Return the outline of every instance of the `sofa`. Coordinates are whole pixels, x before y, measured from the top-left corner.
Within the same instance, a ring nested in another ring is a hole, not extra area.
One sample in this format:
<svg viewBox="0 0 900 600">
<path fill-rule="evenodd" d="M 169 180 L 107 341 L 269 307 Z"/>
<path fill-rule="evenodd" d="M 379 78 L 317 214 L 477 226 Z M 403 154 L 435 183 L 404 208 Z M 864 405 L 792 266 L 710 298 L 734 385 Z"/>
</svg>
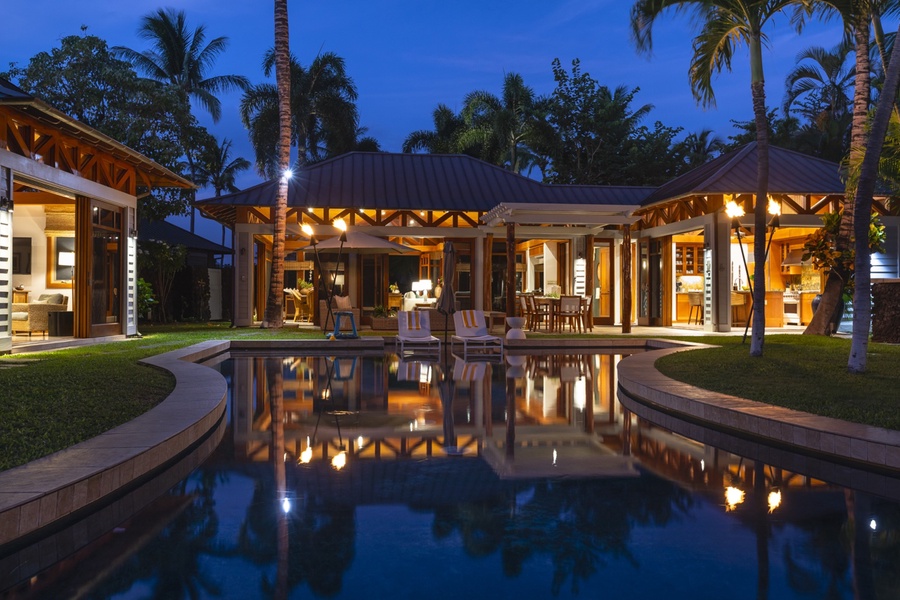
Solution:
<svg viewBox="0 0 900 600">
<path fill-rule="evenodd" d="M 53 294 L 41 294 L 37 299 L 27 303 L 14 303 L 12 307 L 11 324 L 13 334 L 20 333 L 26 333 L 30 335 L 35 332 L 49 333 L 49 313 L 54 312 L 63 312 L 68 310 L 68 297 L 59 293 Z"/>
</svg>

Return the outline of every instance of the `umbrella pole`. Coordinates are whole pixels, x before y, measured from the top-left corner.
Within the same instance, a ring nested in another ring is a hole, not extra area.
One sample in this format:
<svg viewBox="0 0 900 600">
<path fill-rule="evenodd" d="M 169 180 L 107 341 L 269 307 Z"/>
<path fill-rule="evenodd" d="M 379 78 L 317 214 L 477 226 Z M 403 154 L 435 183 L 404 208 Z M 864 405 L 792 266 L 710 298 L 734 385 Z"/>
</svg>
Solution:
<svg viewBox="0 0 900 600">
<path fill-rule="evenodd" d="M 323 332 L 327 332 L 329 318 L 333 318 L 332 303 L 337 275 L 337 271 L 341 263 L 343 248 L 346 241 L 346 231 L 343 231 L 340 239 L 341 243 L 339 249 L 338 257 L 335 265 L 335 269 L 332 276 L 331 287 L 328 298 L 327 305 L 327 315 L 324 323 Z"/>
</svg>

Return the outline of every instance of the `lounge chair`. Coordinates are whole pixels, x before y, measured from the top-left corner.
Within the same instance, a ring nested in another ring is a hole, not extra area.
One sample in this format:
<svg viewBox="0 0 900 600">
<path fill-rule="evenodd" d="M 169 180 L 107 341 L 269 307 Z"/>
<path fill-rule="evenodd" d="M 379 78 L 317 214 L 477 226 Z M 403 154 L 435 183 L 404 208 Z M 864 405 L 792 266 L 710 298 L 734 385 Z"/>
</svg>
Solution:
<svg viewBox="0 0 900 600">
<path fill-rule="evenodd" d="M 440 352 L 441 340 L 431 334 L 429 311 L 413 311 L 399 311 L 398 316 L 398 332 L 396 339 L 399 344 L 400 354 L 404 354 L 408 350 L 412 352 L 420 351 L 433 352 Z"/>
<path fill-rule="evenodd" d="M 451 337 L 451 343 L 461 342 L 463 346 L 463 355 L 468 354 L 470 345 L 475 350 L 490 352 L 497 350 L 502 354 L 503 350 L 503 338 L 488 334 L 484 312 L 479 310 L 463 310 L 454 313 L 455 334 Z"/>
</svg>

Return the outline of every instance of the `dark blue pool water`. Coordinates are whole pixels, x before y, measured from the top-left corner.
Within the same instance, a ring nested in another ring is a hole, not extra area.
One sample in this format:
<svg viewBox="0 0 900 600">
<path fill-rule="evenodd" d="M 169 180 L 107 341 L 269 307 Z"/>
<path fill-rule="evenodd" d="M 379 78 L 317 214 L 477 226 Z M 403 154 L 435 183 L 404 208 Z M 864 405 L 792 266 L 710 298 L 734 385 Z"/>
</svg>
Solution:
<svg viewBox="0 0 900 600">
<path fill-rule="evenodd" d="M 889 489 L 890 476 L 867 474 L 870 484 L 855 490 L 828 483 L 829 464 L 811 464 L 803 457 L 766 452 L 767 462 L 708 445 L 659 428 L 626 412 L 615 399 L 615 367 L 620 355 L 522 357 L 521 364 L 474 364 L 469 361 L 401 362 L 395 357 L 236 357 L 216 365 L 231 381 L 228 433 L 216 453 L 151 507 L 102 536 L 93 546 L 7 594 L 56 598 L 724 598 L 900 598 L 900 506 L 894 497 L 871 489 Z M 844 481 L 848 467 L 834 465 L 835 481 Z"/>
</svg>

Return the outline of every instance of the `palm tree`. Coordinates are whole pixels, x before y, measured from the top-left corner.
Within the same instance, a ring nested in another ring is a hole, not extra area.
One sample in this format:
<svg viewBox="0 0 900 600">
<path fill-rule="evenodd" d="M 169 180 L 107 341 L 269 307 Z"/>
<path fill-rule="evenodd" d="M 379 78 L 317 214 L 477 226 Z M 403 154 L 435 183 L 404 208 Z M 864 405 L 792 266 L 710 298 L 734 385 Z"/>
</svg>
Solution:
<svg viewBox="0 0 900 600">
<path fill-rule="evenodd" d="M 850 356 L 848 362 L 848 370 L 853 373 L 865 373 L 867 366 L 867 352 L 871 318 L 871 267 L 869 247 L 869 231 L 873 198 L 881 150 L 886 136 L 900 80 L 900 45 L 895 43 L 889 60 L 883 89 L 880 96 L 866 146 L 854 199 L 855 273 L 853 328 Z"/>
<path fill-rule="evenodd" d="M 223 191 L 230 193 L 240 191 L 235 184 L 237 174 L 251 167 L 251 163 L 247 159 L 240 157 L 230 160 L 232 142 L 228 138 L 223 139 L 221 145 L 212 136 L 200 156 L 200 161 L 197 167 L 197 172 L 204 184 L 213 187 L 215 197 L 221 196 Z M 225 246 L 225 225 L 222 223 L 222 245 Z"/>
<path fill-rule="evenodd" d="M 480 147 L 481 159 L 503 166 L 517 174 L 535 163 L 528 147 L 529 139 L 534 136 L 540 110 L 541 102 L 519 74 L 511 73 L 505 76 L 500 99 L 487 91 L 473 91 L 465 96 L 462 116 L 467 126 L 459 140 L 462 148 Z"/>
<path fill-rule="evenodd" d="M 280 176 L 274 212 L 274 228 L 270 284 L 262 327 L 279 328 L 283 326 L 283 299 L 287 201 L 289 177 L 292 115 L 291 110 L 291 62 L 289 44 L 289 34 L 287 0 L 275 0 L 274 10 L 275 32 L 275 42 L 272 57 L 275 69 L 277 92 L 278 127 L 277 150 L 278 167 Z"/>
<path fill-rule="evenodd" d="M 852 170 L 862 162 L 867 140 L 866 128 L 871 94 L 871 74 L 869 32 L 869 23 L 876 15 L 875 9 L 887 4 L 882 0 L 819 0 L 807 7 L 806 13 L 823 12 L 827 17 L 836 14 L 840 16 L 844 24 L 845 37 L 853 42 L 855 51 L 854 84 L 849 162 Z M 836 312 L 842 305 L 842 298 L 851 274 L 839 264 L 829 271 L 818 308 L 804 333 L 821 335 L 828 333 Z M 834 250 L 839 254 L 850 250 L 855 223 L 855 177 L 849 177 L 843 211 L 838 232 L 835 238 Z M 798 18 L 798 30 L 803 24 L 802 18 Z M 798 10 L 795 17 L 802 14 Z"/>
<path fill-rule="evenodd" d="M 119 46 L 112 49 L 118 56 L 130 62 L 150 79 L 175 87 L 182 94 L 193 99 L 209 112 L 216 123 L 221 116 L 221 103 L 215 94 L 249 87 L 249 82 L 246 77 L 237 75 L 223 75 L 207 77 L 207 73 L 213 66 L 217 57 L 227 48 L 228 37 L 217 37 L 204 46 L 206 36 L 205 27 L 201 25 L 190 31 L 187 25 L 185 12 L 171 9 L 161 9 L 143 17 L 137 36 L 151 42 L 152 49 L 142 52 Z"/>
<path fill-rule="evenodd" d="M 810 47 L 798 54 L 797 59 L 798 64 L 787 76 L 785 82 L 786 90 L 783 107 L 784 113 L 788 114 L 801 97 L 807 98 L 808 102 L 798 110 L 809 120 L 815 122 L 822 118 L 822 113 L 826 113 L 829 120 L 837 120 L 851 109 L 852 103 L 850 94 L 854 84 L 854 70 L 847 67 L 847 55 L 854 49 L 846 43 L 841 43 L 829 51 L 819 46 Z"/>
<path fill-rule="evenodd" d="M 333 53 L 325 53 L 316 57 L 307 70 L 294 57 L 290 56 L 290 94 L 292 135 L 291 140 L 298 148 L 298 164 L 314 162 L 355 149 L 358 143 L 358 112 L 355 104 L 357 93 L 354 83 L 347 73 L 344 60 Z M 256 166 L 259 173 L 268 177 L 275 177 L 279 175 L 277 150 L 278 132 L 278 89 L 270 84 L 261 84 L 249 88 L 243 95 L 240 108 L 242 121 L 247 130 L 256 155 Z M 263 63 L 265 76 L 270 76 L 274 63 L 274 52 L 268 51 Z"/>
<path fill-rule="evenodd" d="M 433 154 L 452 154 L 460 151 L 459 139 L 466 128 L 465 120 L 446 105 L 441 103 L 434 109 L 432 116 L 435 130 L 417 130 L 409 134 L 403 142 L 402 149 L 403 153 L 425 152 Z"/>
<path fill-rule="evenodd" d="M 702 165 L 711 160 L 723 151 L 724 145 L 722 140 L 709 129 L 704 129 L 697 133 L 689 133 L 675 148 L 675 152 L 682 156 L 686 168 L 689 170 Z"/>
<path fill-rule="evenodd" d="M 757 140 L 757 176 L 754 215 L 754 257 L 755 263 L 753 299 L 755 307 L 765 307 L 766 215 L 769 171 L 768 124 L 766 118 L 765 93 L 762 54 L 762 47 L 767 38 L 762 30 L 769 20 L 792 4 L 805 5 L 809 0 L 637 0 L 632 8 L 631 19 L 634 39 L 639 51 L 649 52 L 652 48 L 652 28 L 656 19 L 670 7 L 679 12 L 689 12 L 695 15 L 702 28 L 693 41 L 694 53 L 689 73 L 695 99 L 704 106 L 714 105 L 715 101 L 712 85 L 712 76 L 724 69 L 731 70 L 731 61 L 738 44 L 742 42 L 748 45 L 750 58 L 751 92 Z M 760 308 L 753 313 L 750 356 L 762 357 L 765 325 L 765 311 Z"/>
<path fill-rule="evenodd" d="M 230 160 L 230 155 L 233 142 L 225 137 L 219 145 L 214 137 L 201 155 L 201 162 L 198 166 L 198 172 L 207 185 L 212 187 L 217 198 L 224 191 L 231 193 L 239 191 L 235 183 L 236 175 L 249 168 L 251 164 L 247 159 L 240 157 Z"/>
</svg>

